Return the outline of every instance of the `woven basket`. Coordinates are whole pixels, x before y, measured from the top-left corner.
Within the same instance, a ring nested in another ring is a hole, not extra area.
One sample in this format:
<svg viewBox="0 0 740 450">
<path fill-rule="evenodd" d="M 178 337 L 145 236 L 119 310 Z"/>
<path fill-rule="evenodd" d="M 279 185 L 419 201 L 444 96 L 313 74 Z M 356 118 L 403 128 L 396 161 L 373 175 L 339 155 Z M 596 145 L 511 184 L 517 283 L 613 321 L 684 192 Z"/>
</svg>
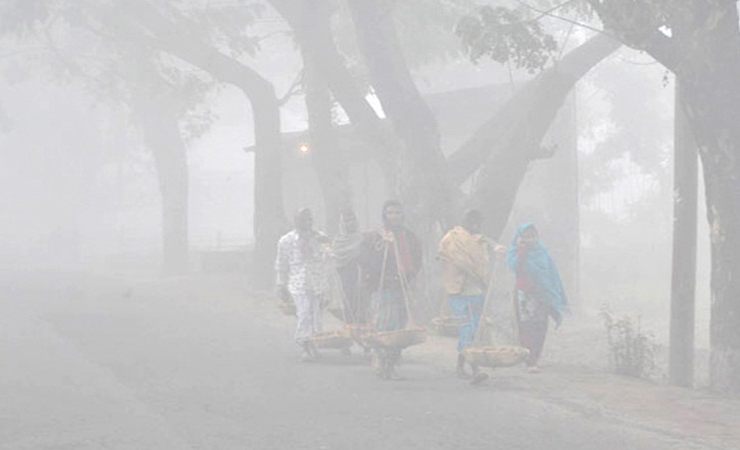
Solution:
<svg viewBox="0 0 740 450">
<path fill-rule="evenodd" d="M 369 349 L 371 346 L 368 337 L 376 332 L 375 328 L 371 325 L 363 324 L 345 324 L 345 330 L 349 335 L 357 344 L 365 349 Z"/>
<path fill-rule="evenodd" d="M 437 335 L 451 337 L 459 337 L 459 325 L 467 319 L 451 316 L 440 316 L 431 320 L 430 327 Z M 482 319 L 481 326 L 486 327 L 492 326 L 493 322 L 490 318 L 486 317 Z"/>
<path fill-rule="evenodd" d="M 343 349 L 351 347 L 353 344 L 353 340 L 349 333 L 344 330 L 335 331 L 316 334 L 310 337 L 309 340 L 316 348 L 325 349 Z"/>
<path fill-rule="evenodd" d="M 283 315 L 288 316 L 296 316 L 296 308 L 295 304 L 291 301 L 287 302 L 288 301 L 283 301 L 279 303 L 279 308 Z"/>
<path fill-rule="evenodd" d="M 375 329 L 372 325 L 362 324 L 346 324 L 344 328 L 351 337 L 355 339 L 360 339 L 368 335 L 373 334 L 377 331 Z"/>
<path fill-rule="evenodd" d="M 529 356 L 530 352 L 528 349 L 517 346 L 486 346 L 482 347 L 471 347 L 464 350 L 464 356 L 467 362 L 471 364 L 486 367 L 505 367 L 517 365 L 525 360 Z"/>
<path fill-rule="evenodd" d="M 422 328 L 415 328 L 413 329 L 408 329 L 374 333 L 366 336 L 365 341 L 370 347 L 375 347 L 401 349 L 405 348 L 425 342 L 426 338 L 426 329 Z"/>
</svg>

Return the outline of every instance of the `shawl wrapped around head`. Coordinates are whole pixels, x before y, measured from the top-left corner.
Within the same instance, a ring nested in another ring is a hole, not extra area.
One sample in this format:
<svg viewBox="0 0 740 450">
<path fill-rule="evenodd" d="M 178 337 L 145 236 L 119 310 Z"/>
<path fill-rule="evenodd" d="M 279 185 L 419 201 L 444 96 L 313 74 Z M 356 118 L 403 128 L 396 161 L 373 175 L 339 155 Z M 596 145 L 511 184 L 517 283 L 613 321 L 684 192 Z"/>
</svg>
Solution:
<svg viewBox="0 0 740 450">
<path fill-rule="evenodd" d="M 510 247 L 508 251 L 508 262 L 511 269 L 516 272 L 520 263 L 527 272 L 538 291 L 540 291 L 549 305 L 556 311 L 560 313 L 564 312 L 568 310 L 568 301 L 557 269 L 548 251 L 542 243 L 538 241 L 533 247 L 527 250 L 524 256 L 525 261 L 519 261 L 520 257 L 517 251 L 517 242 L 520 236 L 529 228 L 534 225 L 531 223 L 525 223 L 519 227 L 513 239 Z"/>
<path fill-rule="evenodd" d="M 438 257 L 447 263 L 450 270 L 445 272 L 444 277 L 445 290 L 451 294 L 459 293 L 469 276 L 479 283 L 483 284 L 487 282 L 487 271 L 489 260 L 489 249 L 488 242 L 482 234 L 471 234 L 465 228 L 458 226 L 449 231 L 441 240 L 438 249 Z"/>
<path fill-rule="evenodd" d="M 342 232 L 335 237 L 332 244 L 335 263 L 337 267 L 343 267 L 359 259 L 362 246 L 363 238 L 363 233 L 359 232 L 349 233 Z"/>
</svg>

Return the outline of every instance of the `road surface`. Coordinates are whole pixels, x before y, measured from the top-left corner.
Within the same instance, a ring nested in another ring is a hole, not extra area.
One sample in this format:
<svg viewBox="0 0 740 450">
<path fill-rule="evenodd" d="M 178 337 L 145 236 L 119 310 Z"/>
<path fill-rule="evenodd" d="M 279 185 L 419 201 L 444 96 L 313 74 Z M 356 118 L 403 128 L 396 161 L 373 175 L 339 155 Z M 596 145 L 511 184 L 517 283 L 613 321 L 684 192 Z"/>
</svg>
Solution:
<svg viewBox="0 0 740 450">
<path fill-rule="evenodd" d="M 72 275 L 50 277 L 6 275 L 0 288 L 0 361 L 0 450 L 89 449 L 272 449 L 309 450 L 436 449 L 660 450 L 703 449 L 708 446 L 656 430 L 555 403 L 495 376 L 485 386 L 473 387 L 454 378 L 448 369 L 414 360 L 414 350 L 408 351 L 401 372 L 409 379 L 397 382 L 377 380 L 362 355 L 326 354 L 320 363 L 301 363 L 286 320 L 266 311 L 264 299 L 240 298 L 229 285 L 219 289 L 217 283 L 200 287 L 178 280 L 130 285 L 120 279 L 88 278 Z"/>
</svg>

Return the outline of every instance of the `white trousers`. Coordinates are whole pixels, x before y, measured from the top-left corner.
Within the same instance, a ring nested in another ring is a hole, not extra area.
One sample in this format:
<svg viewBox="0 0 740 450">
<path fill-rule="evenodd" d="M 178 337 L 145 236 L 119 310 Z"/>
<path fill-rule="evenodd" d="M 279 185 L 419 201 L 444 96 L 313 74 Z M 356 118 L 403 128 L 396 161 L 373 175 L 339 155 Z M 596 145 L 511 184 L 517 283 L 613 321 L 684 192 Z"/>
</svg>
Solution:
<svg viewBox="0 0 740 450">
<path fill-rule="evenodd" d="M 300 344 L 304 344 L 308 338 L 322 331 L 320 299 L 315 295 L 309 294 L 295 294 L 293 297 L 296 306 L 297 324 L 295 335 L 296 342 Z"/>
</svg>

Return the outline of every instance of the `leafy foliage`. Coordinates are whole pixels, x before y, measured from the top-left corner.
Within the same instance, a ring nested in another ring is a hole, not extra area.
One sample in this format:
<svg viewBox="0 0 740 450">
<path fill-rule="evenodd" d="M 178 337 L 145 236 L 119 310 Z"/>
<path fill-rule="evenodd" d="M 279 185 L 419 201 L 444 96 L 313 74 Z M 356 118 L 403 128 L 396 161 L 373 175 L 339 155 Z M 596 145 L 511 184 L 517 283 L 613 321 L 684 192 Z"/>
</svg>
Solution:
<svg viewBox="0 0 740 450">
<path fill-rule="evenodd" d="M 627 316 L 616 317 L 607 309 L 602 309 L 601 314 L 606 328 L 611 359 L 614 369 L 617 374 L 649 379 L 655 369 L 655 358 L 658 348 L 653 333 L 643 331 L 639 317 L 634 319 Z"/>
<path fill-rule="evenodd" d="M 516 67 L 525 69 L 532 73 L 542 69 L 551 58 L 553 53 L 557 50 L 557 44 L 552 36 L 544 32 L 538 21 L 526 19 L 519 13 L 504 7 L 495 7 L 485 6 L 478 9 L 476 13 L 467 16 L 460 20 L 455 32 L 461 37 L 463 45 L 473 62 L 477 62 L 482 56 L 487 56 L 500 63 L 513 62 Z"/>
</svg>

